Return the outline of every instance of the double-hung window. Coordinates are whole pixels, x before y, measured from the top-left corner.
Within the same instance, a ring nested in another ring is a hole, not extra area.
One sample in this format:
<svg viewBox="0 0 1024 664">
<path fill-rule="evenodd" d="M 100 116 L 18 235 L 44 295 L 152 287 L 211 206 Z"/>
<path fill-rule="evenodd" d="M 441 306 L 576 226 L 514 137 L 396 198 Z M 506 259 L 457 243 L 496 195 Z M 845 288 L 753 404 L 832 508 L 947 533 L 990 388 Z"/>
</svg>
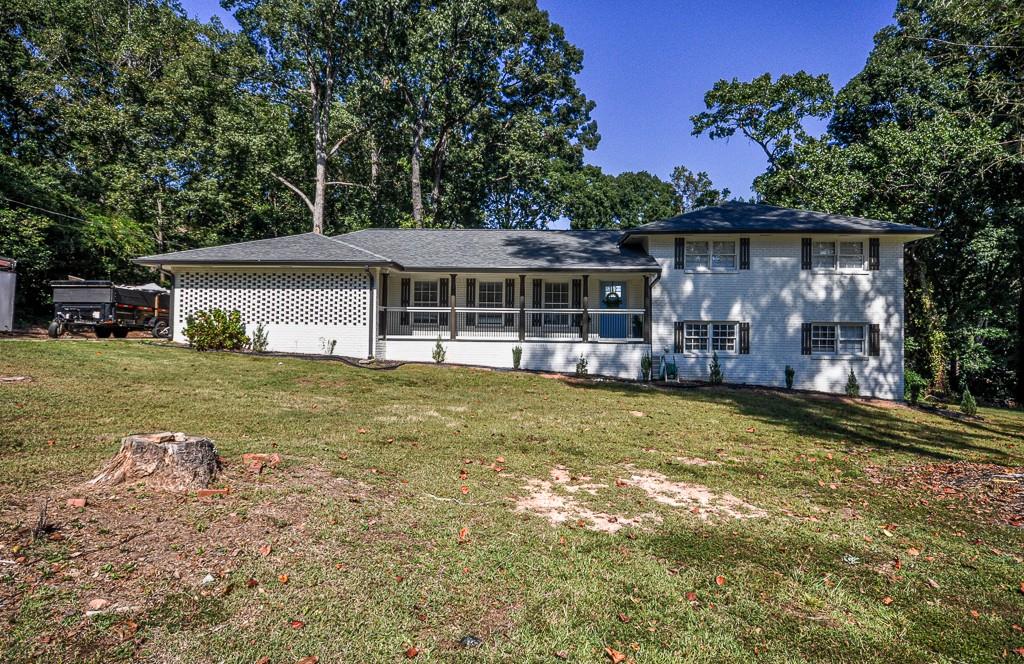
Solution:
<svg viewBox="0 0 1024 664">
<path fill-rule="evenodd" d="M 839 244 L 838 266 L 840 270 L 860 271 L 865 269 L 865 260 L 864 243 L 861 241 L 841 241 Z"/>
<path fill-rule="evenodd" d="M 696 270 L 729 271 L 737 268 L 737 243 L 733 240 L 714 241 L 699 240 L 695 241 L 686 241 L 685 254 L 685 270 Z"/>
<path fill-rule="evenodd" d="M 677 338 L 675 352 L 696 353 L 715 352 L 729 354 L 736 353 L 738 349 L 737 340 L 737 323 L 733 322 L 714 323 L 694 321 L 681 323 L 682 329 L 681 338 L 677 329 Z"/>
<path fill-rule="evenodd" d="M 832 241 L 815 241 L 812 245 L 812 265 L 814 269 L 821 269 L 834 270 L 836 267 L 836 243 Z"/>
<path fill-rule="evenodd" d="M 478 302 L 480 308 L 501 308 L 503 305 L 503 283 L 499 281 L 494 282 L 480 282 Z M 502 325 L 502 315 L 498 313 L 480 313 L 477 318 L 478 325 Z"/>
<path fill-rule="evenodd" d="M 811 354 L 865 355 L 866 351 L 866 338 L 865 325 L 861 324 L 833 323 L 819 324 L 811 324 Z"/>
<path fill-rule="evenodd" d="M 415 281 L 413 285 L 413 307 L 438 307 L 439 298 L 438 281 Z M 413 325 L 438 325 L 438 312 L 413 312 Z"/>
<path fill-rule="evenodd" d="M 543 305 L 544 309 L 568 309 L 570 301 L 569 284 L 566 282 L 544 282 Z M 564 327 L 569 325 L 569 318 L 568 314 L 561 314 L 545 313 L 543 316 L 543 325 L 548 326 Z"/>
</svg>

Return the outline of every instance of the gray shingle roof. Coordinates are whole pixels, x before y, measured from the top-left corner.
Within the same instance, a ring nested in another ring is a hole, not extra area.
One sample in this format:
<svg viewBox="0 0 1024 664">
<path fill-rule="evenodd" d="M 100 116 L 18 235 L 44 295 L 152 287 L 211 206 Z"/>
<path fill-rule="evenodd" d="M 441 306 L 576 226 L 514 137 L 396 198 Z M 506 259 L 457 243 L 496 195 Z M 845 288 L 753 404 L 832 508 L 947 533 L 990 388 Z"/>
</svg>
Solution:
<svg viewBox="0 0 1024 664">
<path fill-rule="evenodd" d="M 242 265 L 265 264 L 289 264 L 304 265 L 339 264 L 375 265 L 392 263 L 388 259 L 372 251 L 351 245 L 342 240 L 312 233 L 258 240 L 142 257 L 135 259 L 135 263 L 147 265 L 176 264 L 237 264 Z"/>
<path fill-rule="evenodd" d="M 656 271 L 658 267 L 655 260 L 638 248 L 620 245 L 621 232 L 604 230 L 573 231 L 557 230 L 511 230 L 477 229 L 444 230 L 430 229 L 368 229 L 337 236 L 346 242 L 384 255 L 407 270 L 498 271 L 532 270 L 539 271 L 587 270 L 636 271 Z"/>
<path fill-rule="evenodd" d="M 649 223 L 625 231 L 626 236 L 636 235 L 670 233 L 675 234 L 711 233 L 817 233 L 935 235 L 935 231 L 918 226 L 847 216 L 749 203 L 733 202 L 696 210 L 674 217 Z"/>
</svg>

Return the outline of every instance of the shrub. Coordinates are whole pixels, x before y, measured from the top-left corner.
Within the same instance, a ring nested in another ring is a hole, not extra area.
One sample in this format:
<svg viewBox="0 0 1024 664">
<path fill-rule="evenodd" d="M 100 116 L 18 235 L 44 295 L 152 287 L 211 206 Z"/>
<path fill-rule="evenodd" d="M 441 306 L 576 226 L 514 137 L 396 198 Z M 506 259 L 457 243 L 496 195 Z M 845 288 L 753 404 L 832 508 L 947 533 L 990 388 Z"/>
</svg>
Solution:
<svg viewBox="0 0 1024 664">
<path fill-rule="evenodd" d="M 257 325 L 257 326 L 253 332 L 249 346 L 252 351 L 261 353 L 266 351 L 268 346 L 268 335 L 266 330 L 262 323 Z"/>
<path fill-rule="evenodd" d="M 242 350 L 250 345 L 250 338 L 246 335 L 239 311 L 234 310 L 229 313 L 222 309 L 216 308 L 207 311 L 198 311 L 187 317 L 184 335 L 188 340 L 191 347 L 198 351 L 217 350 Z"/>
<path fill-rule="evenodd" d="M 860 387 L 852 367 L 851 367 L 845 388 L 845 392 L 848 397 L 859 397 L 860 393 Z"/>
<path fill-rule="evenodd" d="M 586 376 L 588 373 L 588 362 L 585 355 L 581 354 L 578 359 L 576 365 L 576 376 Z"/>
<path fill-rule="evenodd" d="M 717 352 L 714 352 L 709 367 L 709 382 L 713 385 L 718 385 L 723 383 L 724 377 L 717 354 Z"/>
<path fill-rule="evenodd" d="M 912 405 L 918 405 L 921 393 L 927 385 L 927 380 L 915 371 L 909 369 L 905 371 L 905 396 Z"/>
<path fill-rule="evenodd" d="M 442 337 L 438 336 L 435 346 L 432 352 L 432 357 L 435 362 L 436 363 L 440 364 L 444 362 L 446 357 L 446 351 L 442 343 L 441 338 Z"/>
<path fill-rule="evenodd" d="M 965 387 L 961 400 L 960 409 L 965 415 L 972 416 L 976 416 L 978 409 L 976 400 L 970 392 L 969 388 Z"/>
<path fill-rule="evenodd" d="M 512 350 L 513 368 L 517 370 L 520 368 L 522 356 L 523 349 L 521 345 L 516 345 Z"/>
<path fill-rule="evenodd" d="M 652 358 L 650 352 L 645 352 L 641 359 L 641 372 L 643 381 L 649 381 L 651 376 L 652 362 Z"/>
<path fill-rule="evenodd" d="M 785 370 L 785 384 L 787 389 L 792 389 L 794 384 L 795 373 L 795 369 L 790 365 L 786 365 Z"/>
</svg>

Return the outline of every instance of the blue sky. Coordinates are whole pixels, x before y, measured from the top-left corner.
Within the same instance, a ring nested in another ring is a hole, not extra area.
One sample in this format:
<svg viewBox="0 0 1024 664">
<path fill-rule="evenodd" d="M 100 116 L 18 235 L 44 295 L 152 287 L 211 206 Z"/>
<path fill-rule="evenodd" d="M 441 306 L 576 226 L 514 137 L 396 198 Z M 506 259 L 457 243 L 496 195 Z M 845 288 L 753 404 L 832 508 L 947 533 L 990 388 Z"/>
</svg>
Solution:
<svg viewBox="0 0 1024 664">
<path fill-rule="evenodd" d="M 872 46 L 873 34 L 890 22 L 896 0 L 632 0 L 537 0 L 566 31 L 569 40 L 585 51 L 584 69 L 579 79 L 582 91 L 597 104 L 594 114 L 602 139 L 597 149 L 586 158 L 611 174 L 629 170 L 648 170 L 666 179 L 677 163 L 708 172 L 718 187 L 728 187 L 734 194 L 748 196 L 753 178 L 764 170 L 765 161 L 758 148 L 741 139 L 712 141 L 691 136 L 690 116 L 704 110 L 703 95 L 718 79 L 736 77 L 745 81 L 765 72 L 789 73 L 804 69 L 813 74 L 828 73 L 837 90 L 861 69 Z M 217 13 L 230 28 L 238 26 L 215 0 L 181 0 L 187 12 L 204 20 Z"/>
</svg>

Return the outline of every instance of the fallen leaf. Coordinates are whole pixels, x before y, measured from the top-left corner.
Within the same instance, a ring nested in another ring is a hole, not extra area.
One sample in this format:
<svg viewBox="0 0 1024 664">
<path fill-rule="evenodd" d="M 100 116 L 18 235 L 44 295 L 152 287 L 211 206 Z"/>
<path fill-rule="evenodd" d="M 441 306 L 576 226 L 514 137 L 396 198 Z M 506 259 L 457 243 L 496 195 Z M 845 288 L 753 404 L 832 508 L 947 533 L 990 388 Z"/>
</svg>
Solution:
<svg viewBox="0 0 1024 664">
<path fill-rule="evenodd" d="M 88 606 L 90 610 L 102 610 L 110 605 L 110 601 L 102 598 L 96 598 L 88 601 Z"/>
<path fill-rule="evenodd" d="M 934 589 L 938 589 L 940 588 L 939 584 L 933 579 L 929 578 L 927 580 L 928 585 L 932 587 Z"/>
<path fill-rule="evenodd" d="M 635 417 L 644 417 L 645 413 L 641 411 L 631 410 L 629 414 Z"/>
<path fill-rule="evenodd" d="M 469 493 L 469 487 L 463 484 L 460 488 L 461 494 L 465 495 Z"/>
<path fill-rule="evenodd" d="M 289 625 L 292 629 L 299 630 L 305 628 L 305 622 L 298 620 L 290 620 Z"/>
<path fill-rule="evenodd" d="M 357 429 L 357 433 L 361 434 L 365 434 L 369 432 L 368 431 L 366 428 L 360 427 Z"/>
<path fill-rule="evenodd" d="M 264 656 L 257 660 L 256 664 L 270 664 L 270 659 L 268 656 Z"/>
<path fill-rule="evenodd" d="M 724 576 L 718 575 L 715 579 L 715 581 L 718 586 L 722 586 L 725 584 L 726 580 Z"/>
<path fill-rule="evenodd" d="M 567 660 L 568 658 L 568 652 L 563 650 L 564 651 L 558 651 L 554 653 L 554 657 L 555 657 L 561 660 Z"/>
<path fill-rule="evenodd" d="M 405 652 L 406 658 L 411 659 L 417 657 L 419 653 L 419 649 L 414 646 L 410 646 Z"/>
<path fill-rule="evenodd" d="M 892 604 L 894 600 L 893 601 L 893 597 L 887 596 L 882 599 L 882 603 L 887 606 Z"/>
<path fill-rule="evenodd" d="M 318 664 L 319 660 L 318 656 L 310 655 L 312 656 L 307 656 L 300 659 L 295 664 Z"/>
<path fill-rule="evenodd" d="M 692 591 L 688 591 L 685 596 L 687 601 L 692 602 L 696 602 L 697 600 L 697 594 Z"/>
<path fill-rule="evenodd" d="M 87 503 L 87 499 L 83 497 L 84 498 L 69 498 L 67 501 L 67 506 L 71 508 L 84 508 Z"/>
<path fill-rule="evenodd" d="M 980 614 L 977 610 L 972 610 L 971 609 L 970 614 L 973 618 L 977 618 L 981 615 Z"/>
<path fill-rule="evenodd" d="M 603 650 L 613 664 L 620 664 L 626 660 L 626 655 L 610 647 L 607 647 Z"/>
<path fill-rule="evenodd" d="M 620 612 L 618 615 L 618 619 L 622 622 L 625 623 L 629 623 L 630 621 L 630 617 L 625 614 Z"/>
<path fill-rule="evenodd" d="M 252 588 L 256 587 L 258 585 L 258 581 L 254 578 L 249 578 L 246 582 L 247 587 Z"/>
<path fill-rule="evenodd" d="M 502 456 L 498 456 L 495 458 L 495 462 L 501 464 L 501 463 L 505 463 L 505 458 Z"/>
<path fill-rule="evenodd" d="M 457 538 L 459 542 L 467 542 L 468 538 L 469 531 L 467 527 L 463 527 L 459 530 Z"/>
<path fill-rule="evenodd" d="M 260 546 L 258 550 L 261 555 L 265 557 L 271 553 L 271 546 L 269 543 L 264 545 Z"/>
<path fill-rule="evenodd" d="M 289 575 L 287 574 L 282 574 L 278 576 L 278 579 L 281 584 L 287 584 L 289 581 Z"/>
<path fill-rule="evenodd" d="M 920 555 L 920 551 L 917 548 L 911 547 L 906 550 L 906 551 L 908 555 L 913 556 L 915 557 Z"/>
<path fill-rule="evenodd" d="M 756 432 L 756 428 L 754 427 L 750 427 L 746 429 L 747 434 L 748 433 L 754 433 Z"/>
</svg>

